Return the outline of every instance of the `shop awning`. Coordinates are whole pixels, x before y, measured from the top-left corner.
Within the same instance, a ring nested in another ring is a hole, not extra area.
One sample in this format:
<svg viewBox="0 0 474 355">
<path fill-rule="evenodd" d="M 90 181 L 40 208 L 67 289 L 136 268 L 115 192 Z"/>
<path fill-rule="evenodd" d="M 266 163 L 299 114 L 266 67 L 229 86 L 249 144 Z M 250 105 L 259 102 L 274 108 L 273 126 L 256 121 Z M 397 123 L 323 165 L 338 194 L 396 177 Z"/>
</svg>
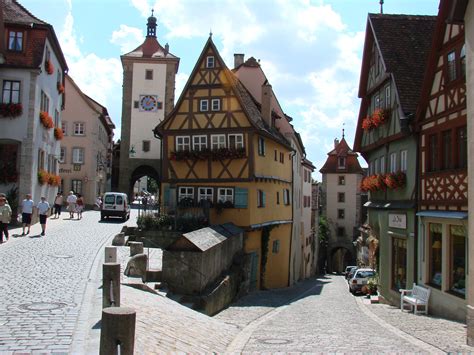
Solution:
<svg viewBox="0 0 474 355">
<path fill-rule="evenodd" d="M 418 215 L 416 216 L 423 217 L 441 218 L 454 219 L 459 219 L 461 220 L 468 219 L 468 213 L 466 212 L 450 211 L 421 211 L 415 214 Z"/>
<path fill-rule="evenodd" d="M 364 204 L 364 207 L 370 208 L 385 209 L 412 209 L 416 206 L 414 201 L 369 201 Z"/>
</svg>

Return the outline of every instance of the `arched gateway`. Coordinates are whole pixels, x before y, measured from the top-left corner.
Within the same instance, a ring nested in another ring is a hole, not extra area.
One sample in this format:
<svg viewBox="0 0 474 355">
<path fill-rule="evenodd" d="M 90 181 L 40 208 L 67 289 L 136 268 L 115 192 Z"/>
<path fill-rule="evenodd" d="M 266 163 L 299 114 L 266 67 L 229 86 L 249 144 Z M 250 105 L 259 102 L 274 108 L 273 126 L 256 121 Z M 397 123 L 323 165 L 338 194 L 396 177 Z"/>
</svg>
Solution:
<svg viewBox="0 0 474 355">
<path fill-rule="evenodd" d="M 123 88 L 120 156 L 120 165 L 118 187 L 120 191 L 125 192 L 131 195 L 134 182 L 143 176 L 149 176 L 161 182 L 161 141 L 154 137 L 153 130 L 172 110 L 174 105 L 175 77 L 179 63 L 179 58 L 170 53 L 168 43 L 163 48 L 157 40 L 156 35 L 157 19 L 153 15 L 148 18 L 146 39 L 141 45 L 132 51 L 121 56 L 123 71 Z"/>
</svg>

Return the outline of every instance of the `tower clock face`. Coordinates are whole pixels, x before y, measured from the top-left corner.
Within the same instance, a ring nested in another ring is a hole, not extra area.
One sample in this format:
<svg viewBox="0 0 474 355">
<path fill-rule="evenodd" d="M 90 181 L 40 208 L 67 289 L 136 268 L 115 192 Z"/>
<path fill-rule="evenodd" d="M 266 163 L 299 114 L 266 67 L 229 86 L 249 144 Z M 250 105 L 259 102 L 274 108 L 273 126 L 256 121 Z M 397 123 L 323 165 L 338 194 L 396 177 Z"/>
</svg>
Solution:
<svg viewBox="0 0 474 355">
<path fill-rule="evenodd" d="M 157 109 L 157 96 L 153 95 L 140 95 L 140 110 L 143 111 L 149 111 L 147 112 L 156 111 Z"/>
</svg>

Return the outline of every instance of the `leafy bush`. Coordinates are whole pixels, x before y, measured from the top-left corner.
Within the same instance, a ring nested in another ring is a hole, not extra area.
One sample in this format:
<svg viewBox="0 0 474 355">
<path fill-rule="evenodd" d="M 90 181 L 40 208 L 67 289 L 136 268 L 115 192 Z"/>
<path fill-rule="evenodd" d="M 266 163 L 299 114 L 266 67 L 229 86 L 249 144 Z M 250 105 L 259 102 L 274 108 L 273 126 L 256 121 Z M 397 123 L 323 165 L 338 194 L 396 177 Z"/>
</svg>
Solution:
<svg viewBox="0 0 474 355">
<path fill-rule="evenodd" d="M 137 218 L 137 223 L 138 227 L 143 230 L 168 230 L 170 226 L 174 226 L 174 217 L 167 215 L 155 216 L 151 214 L 143 215 Z"/>
</svg>

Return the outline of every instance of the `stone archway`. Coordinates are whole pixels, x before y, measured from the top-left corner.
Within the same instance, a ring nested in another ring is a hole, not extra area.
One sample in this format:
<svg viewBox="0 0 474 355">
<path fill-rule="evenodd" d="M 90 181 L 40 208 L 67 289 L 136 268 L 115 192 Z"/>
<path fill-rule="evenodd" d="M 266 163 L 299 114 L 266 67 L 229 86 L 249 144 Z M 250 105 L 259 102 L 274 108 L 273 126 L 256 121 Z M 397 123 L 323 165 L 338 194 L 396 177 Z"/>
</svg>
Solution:
<svg viewBox="0 0 474 355">
<path fill-rule="evenodd" d="M 331 272 L 341 273 L 345 271 L 345 268 L 353 263 L 353 256 L 351 251 L 344 247 L 333 247 L 330 253 L 330 259 L 328 263 Z"/>
<path fill-rule="evenodd" d="M 128 189 L 127 193 L 132 200 L 133 196 L 133 188 L 136 182 L 140 179 L 146 176 L 153 179 L 157 182 L 158 186 L 160 185 L 160 181 L 158 172 L 152 167 L 147 165 L 140 165 L 132 172 L 130 177 Z"/>
</svg>

